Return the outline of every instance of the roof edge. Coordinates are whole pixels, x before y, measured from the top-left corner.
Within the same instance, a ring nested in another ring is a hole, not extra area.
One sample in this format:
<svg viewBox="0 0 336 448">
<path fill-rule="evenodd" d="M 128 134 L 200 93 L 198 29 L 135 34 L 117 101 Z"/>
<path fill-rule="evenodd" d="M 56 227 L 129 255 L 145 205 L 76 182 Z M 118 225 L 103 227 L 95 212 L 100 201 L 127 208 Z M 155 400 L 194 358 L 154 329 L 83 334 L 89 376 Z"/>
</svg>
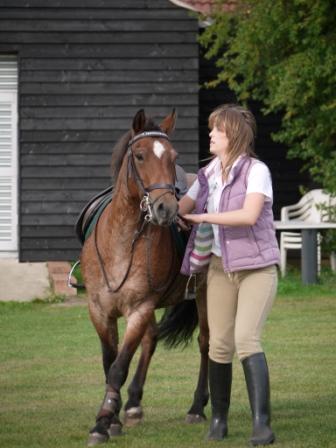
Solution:
<svg viewBox="0 0 336 448">
<path fill-rule="evenodd" d="M 170 0 L 170 2 L 180 7 L 194 11 L 202 14 L 208 16 L 212 14 L 215 10 L 218 5 L 218 0 Z M 238 0 L 228 0 L 223 3 L 221 7 L 224 12 L 230 12 L 235 10 L 238 2 Z"/>
</svg>

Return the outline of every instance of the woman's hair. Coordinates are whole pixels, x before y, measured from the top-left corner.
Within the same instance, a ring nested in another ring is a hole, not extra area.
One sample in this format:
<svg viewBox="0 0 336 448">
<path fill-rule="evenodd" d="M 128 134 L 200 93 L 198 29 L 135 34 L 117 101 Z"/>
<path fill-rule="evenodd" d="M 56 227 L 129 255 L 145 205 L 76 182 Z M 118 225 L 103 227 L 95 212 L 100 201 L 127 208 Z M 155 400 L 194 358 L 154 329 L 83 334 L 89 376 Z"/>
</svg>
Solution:
<svg viewBox="0 0 336 448">
<path fill-rule="evenodd" d="M 245 154 L 252 157 L 256 157 L 254 150 L 254 141 L 256 134 L 256 122 L 252 113 L 247 109 L 241 106 L 234 104 L 225 104 L 218 107 L 210 114 L 208 122 L 210 130 L 216 127 L 221 131 L 225 131 L 229 141 L 228 156 L 223 172 L 225 178 L 230 170 L 226 168 L 230 168 L 234 162 L 240 155 Z"/>
</svg>

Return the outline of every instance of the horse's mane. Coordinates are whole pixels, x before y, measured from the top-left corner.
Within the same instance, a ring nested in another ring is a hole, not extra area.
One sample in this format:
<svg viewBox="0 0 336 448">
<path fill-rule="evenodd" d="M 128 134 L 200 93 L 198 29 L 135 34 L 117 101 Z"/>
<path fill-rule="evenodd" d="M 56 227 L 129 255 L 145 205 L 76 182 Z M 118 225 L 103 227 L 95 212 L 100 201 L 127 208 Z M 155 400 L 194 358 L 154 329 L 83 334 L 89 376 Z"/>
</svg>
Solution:
<svg viewBox="0 0 336 448">
<path fill-rule="evenodd" d="M 120 171 L 123 160 L 128 148 L 128 144 L 132 137 L 132 130 L 129 130 L 119 139 L 113 148 L 112 153 L 111 165 L 112 179 L 112 185 L 115 185 Z M 146 121 L 143 131 L 161 131 L 161 128 L 150 118 L 146 120 Z"/>
</svg>

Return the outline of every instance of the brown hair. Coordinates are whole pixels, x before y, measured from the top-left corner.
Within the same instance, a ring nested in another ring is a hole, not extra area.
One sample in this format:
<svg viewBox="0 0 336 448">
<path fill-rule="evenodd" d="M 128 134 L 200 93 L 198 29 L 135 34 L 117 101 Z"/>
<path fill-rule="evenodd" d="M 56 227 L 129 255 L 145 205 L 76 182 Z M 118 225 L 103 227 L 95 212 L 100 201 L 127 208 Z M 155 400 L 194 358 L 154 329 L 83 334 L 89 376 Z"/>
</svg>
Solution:
<svg viewBox="0 0 336 448">
<path fill-rule="evenodd" d="M 256 157 L 254 150 L 254 141 L 256 134 L 256 122 L 252 113 L 247 109 L 241 106 L 234 104 L 225 104 L 218 107 L 210 114 L 208 122 L 210 130 L 216 127 L 221 131 L 225 131 L 229 141 L 228 157 L 226 164 L 223 168 L 223 172 L 224 178 L 226 178 L 230 168 L 234 162 L 240 155 L 245 154 L 252 157 Z"/>
</svg>

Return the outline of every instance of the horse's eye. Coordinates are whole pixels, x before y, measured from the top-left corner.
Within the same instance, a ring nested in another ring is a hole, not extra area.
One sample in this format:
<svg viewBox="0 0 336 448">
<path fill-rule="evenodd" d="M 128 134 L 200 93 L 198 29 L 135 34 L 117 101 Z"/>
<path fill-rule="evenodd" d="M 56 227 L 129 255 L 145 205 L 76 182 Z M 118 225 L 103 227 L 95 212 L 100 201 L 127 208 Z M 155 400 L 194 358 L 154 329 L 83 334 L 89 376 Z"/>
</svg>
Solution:
<svg viewBox="0 0 336 448">
<path fill-rule="evenodd" d="M 144 162 L 144 158 L 142 153 L 138 153 L 136 154 L 135 155 L 135 156 L 137 160 L 142 162 L 143 160 Z"/>
</svg>

